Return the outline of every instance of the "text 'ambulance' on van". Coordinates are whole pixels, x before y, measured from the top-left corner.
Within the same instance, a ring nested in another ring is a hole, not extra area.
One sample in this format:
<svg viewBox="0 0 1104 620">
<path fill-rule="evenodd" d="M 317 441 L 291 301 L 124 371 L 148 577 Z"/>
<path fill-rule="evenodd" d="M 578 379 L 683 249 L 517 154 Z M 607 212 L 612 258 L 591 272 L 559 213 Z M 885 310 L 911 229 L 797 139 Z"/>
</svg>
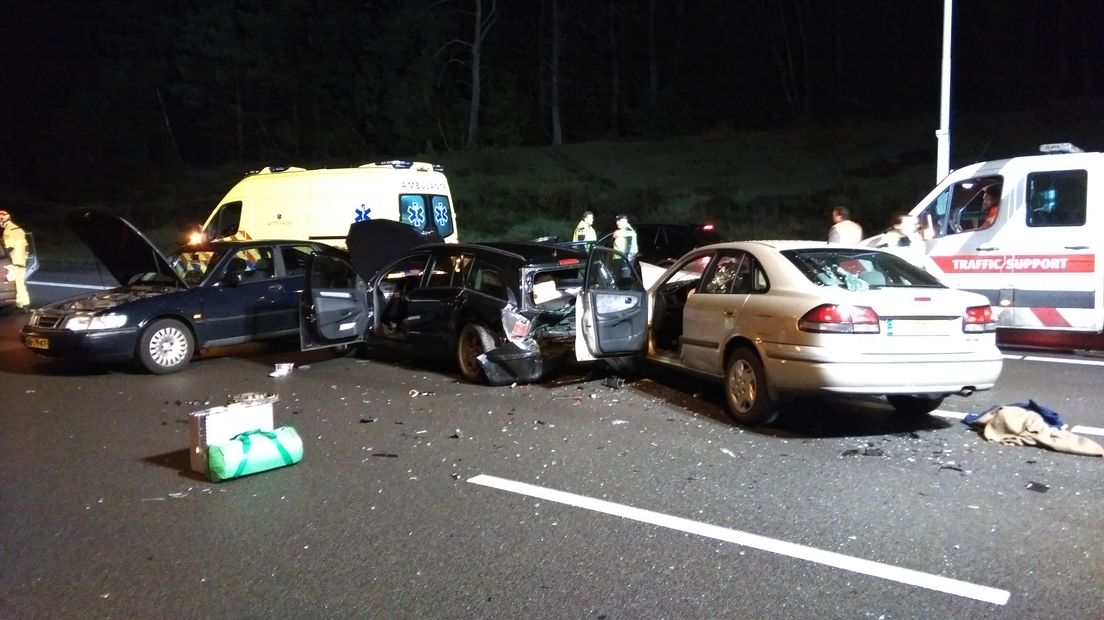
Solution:
<svg viewBox="0 0 1104 620">
<path fill-rule="evenodd" d="M 220 239 L 228 238 L 302 240 L 318 241 L 344 248 L 349 225 L 354 222 L 377 219 L 400 221 L 428 235 L 435 233 L 448 242 L 459 241 L 455 212 L 449 185 L 441 165 L 392 159 L 351 168 L 309 169 L 294 167 L 268 167 L 243 177 L 222 199 L 193 238 Z"/>
</svg>

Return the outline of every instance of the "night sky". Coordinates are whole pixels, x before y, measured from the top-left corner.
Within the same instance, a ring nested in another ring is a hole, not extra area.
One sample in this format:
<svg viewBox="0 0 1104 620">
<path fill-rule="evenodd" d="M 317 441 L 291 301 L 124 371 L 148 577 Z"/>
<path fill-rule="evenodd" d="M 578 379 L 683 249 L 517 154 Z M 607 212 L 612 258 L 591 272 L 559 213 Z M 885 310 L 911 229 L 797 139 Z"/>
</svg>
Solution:
<svg viewBox="0 0 1104 620">
<path fill-rule="evenodd" d="M 484 19 L 494 14 L 482 40 L 478 129 L 470 122 L 475 0 L 413 0 L 406 2 L 279 0 L 113 2 L 40 0 L 8 3 L 0 23 L 4 60 L 0 67 L 0 186 L 73 193 L 107 175 L 137 175 L 174 166 L 197 168 L 287 160 L 333 166 L 380 156 L 460 149 L 552 144 L 558 134 L 565 143 L 615 139 L 660 139 L 724 129 L 769 129 L 799 125 L 927 117 L 937 127 L 943 2 L 939 0 L 498 0 L 481 0 Z M 1104 96 L 1104 38 L 1099 35 L 1099 3 L 1089 0 L 958 0 L 955 13 L 953 102 L 956 112 L 1039 110 Z"/>
</svg>

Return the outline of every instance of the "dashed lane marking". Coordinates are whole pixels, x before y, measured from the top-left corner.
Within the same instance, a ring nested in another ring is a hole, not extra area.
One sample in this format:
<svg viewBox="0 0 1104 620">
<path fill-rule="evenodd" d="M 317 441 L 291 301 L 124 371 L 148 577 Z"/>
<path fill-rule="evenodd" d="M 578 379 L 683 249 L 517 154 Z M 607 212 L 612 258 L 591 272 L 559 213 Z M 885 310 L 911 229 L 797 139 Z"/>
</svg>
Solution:
<svg viewBox="0 0 1104 620">
<path fill-rule="evenodd" d="M 665 514 L 492 476 L 481 474 L 468 479 L 468 482 L 513 493 L 541 499 L 663 527 L 849 571 L 998 605 L 1005 605 L 1011 596 L 1008 591 L 854 557 L 740 531 L 707 524 Z"/>
</svg>

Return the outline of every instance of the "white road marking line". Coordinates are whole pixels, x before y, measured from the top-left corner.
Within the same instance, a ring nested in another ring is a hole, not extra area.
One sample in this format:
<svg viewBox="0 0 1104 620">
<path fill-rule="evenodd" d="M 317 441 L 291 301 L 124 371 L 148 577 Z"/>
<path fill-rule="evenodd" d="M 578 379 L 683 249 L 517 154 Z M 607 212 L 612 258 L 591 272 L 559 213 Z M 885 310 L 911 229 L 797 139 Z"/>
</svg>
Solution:
<svg viewBox="0 0 1104 620">
<path fill-rule="evenodd" d="M 577 507 L 710 538 L 871 576 L 1004 606 L 1011 596 L 1007 591 L 845 555 L 673 516 L 579 495 L 481 474 L 468 479 L 470 483 Z"/>
<path fill-rule="evenodd" d="M 1076 425 L 1066 429 L 1072 432 L 1078 434 L 1097 435 L 1104 436 L 1104 428 L 1080 425 Z M 933 410 L 931 415 L 960 421 L 964 419 L 967 414 L 946 410 Z"/>
<path fill-rule="evenodd" d="M 1093 427 L 1089 426 L 1075 425 L 1069 429 L 1072 433 L 1104 436 L 1104 428 Z"/>
<path fill-rule="evenodd" d="M 1104 366 L 1104 360 L 1074 359 L 1038 356 L 1030 355 L 1002 354 L 1003 359 L 1052 363 L 1076 365 L 1099 366 Z"/>
</svg>

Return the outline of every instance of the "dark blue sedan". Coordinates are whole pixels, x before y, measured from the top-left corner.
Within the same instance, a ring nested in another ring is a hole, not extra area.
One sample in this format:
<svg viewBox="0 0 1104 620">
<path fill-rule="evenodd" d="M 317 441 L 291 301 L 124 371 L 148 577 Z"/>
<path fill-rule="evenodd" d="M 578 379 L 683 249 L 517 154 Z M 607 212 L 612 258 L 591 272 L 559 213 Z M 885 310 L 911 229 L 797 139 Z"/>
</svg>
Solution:
<svg viewBox="0 0 1104 620">
<path fill-rule="evenodd" d="M 305 286 L 306 269 L 312 254 L 342 256 L 341 251 L 317 242 L 272 240 L 218 241 L 183 247 L 166 257 L 145 236 L 124 219 L 96 211 L 82 210 L 68 214 L 68 224 L 122 286 L 37 308 L 20 334 L 24 345 L 37 354 L 50 357 L 92 361 L 136 361 L 149 372 L 164 374 L 180 370 L 189 363 L 197 349 L 299 335 L 299 297 Z"/>
</svg>

